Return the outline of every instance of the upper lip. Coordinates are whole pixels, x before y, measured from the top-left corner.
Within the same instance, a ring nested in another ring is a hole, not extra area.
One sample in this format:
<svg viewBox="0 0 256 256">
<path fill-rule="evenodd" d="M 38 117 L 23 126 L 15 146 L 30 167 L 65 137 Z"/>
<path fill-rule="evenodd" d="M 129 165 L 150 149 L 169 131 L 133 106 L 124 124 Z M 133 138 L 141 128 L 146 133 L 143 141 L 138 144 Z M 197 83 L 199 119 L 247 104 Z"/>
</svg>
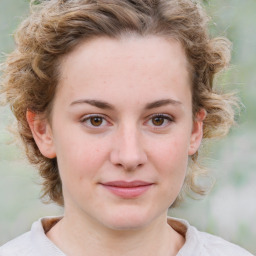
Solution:
<svg viewBox="0 0 256 256">
<path fill-rule="evenodd" d="M 154 183 L 138 180 L 130 181 L 126 181 L 118 180 L 116 181 L 112 181 L 103 183 L 101 184 L 107 186 L 120 187 L 127 188 L 143 186 L 151 185 Z"/>
</svg>

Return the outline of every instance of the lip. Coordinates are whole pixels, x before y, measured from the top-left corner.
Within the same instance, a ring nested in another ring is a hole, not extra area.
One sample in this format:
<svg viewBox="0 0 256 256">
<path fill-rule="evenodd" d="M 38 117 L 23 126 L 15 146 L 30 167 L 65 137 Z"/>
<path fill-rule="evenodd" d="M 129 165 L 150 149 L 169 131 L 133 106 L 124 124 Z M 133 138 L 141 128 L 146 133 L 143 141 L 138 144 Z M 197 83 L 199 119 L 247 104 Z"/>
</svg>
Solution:
<svg viewBox="0 0 256 256">
<path fill-rule="evenodd" d="M 153 186 L 153 183 L 137 180 L 133 181 L 125 181 L 120 180 L 116 181 L 113 181 L 104 183 L 100 183 L 103 187 L 115 195 L 120 197 L 123 198 L 129 199 L 138 197 L 142 195 Z"/>
</svg>

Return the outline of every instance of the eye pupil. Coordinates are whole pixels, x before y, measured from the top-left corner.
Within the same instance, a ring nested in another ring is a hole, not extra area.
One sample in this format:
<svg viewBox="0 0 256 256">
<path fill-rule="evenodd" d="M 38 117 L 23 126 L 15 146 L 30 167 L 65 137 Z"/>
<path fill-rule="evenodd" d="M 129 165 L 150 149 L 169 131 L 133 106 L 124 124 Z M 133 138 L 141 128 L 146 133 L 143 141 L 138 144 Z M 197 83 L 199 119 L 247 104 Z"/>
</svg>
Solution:
<svg viewBox="0 0 256 256">
<path fill-rule="evenodd" d="M 90 120 L 91 124 L 94 126 L 100 126 L 102 124 L 103 120 L 103 118 L 101 117 L 92 117 Z"/>
<path fill-rule="evenodd" d="M 163 124 L 164 122 L 164 118 L 162 117 L 154 117 L 152 120 L 153 124 L 157 126 L 159 126 Z"/>
</svg>

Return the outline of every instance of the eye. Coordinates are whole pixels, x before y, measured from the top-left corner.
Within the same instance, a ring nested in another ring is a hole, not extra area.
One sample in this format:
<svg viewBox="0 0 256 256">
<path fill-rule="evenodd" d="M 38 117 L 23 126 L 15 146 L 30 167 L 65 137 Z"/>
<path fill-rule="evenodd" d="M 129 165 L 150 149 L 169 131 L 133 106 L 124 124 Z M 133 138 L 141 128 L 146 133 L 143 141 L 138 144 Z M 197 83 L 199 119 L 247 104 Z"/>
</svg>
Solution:
<svg viewBox="0 0 256 256">
<path fill-rule="evenodd" d="M 164 121 L 165 121 L 164 117 L 158 116 L 152 118 L 152 122 L 155 126 L 159 126 L 163 125 Z"/>
<path fill-rule="evenodd" d="M 100 128 L 98 127 L 106 126 L 108 124 L 106 120 L 103 116 L 99 115 L 87 115 L 83 117 L 80 122 L 89 127 L 95 127 Z"/>
<path fill-rule="evenodd" d="M 167 125 L 174 121 L 172 117 L 170 115 L 164 114 L 158 114 L 150 116 L 149 122 L 148 120 L 149 125 L 156 127 L 160 127 L 158 128 L 169 126 Z"/>
<path fill-rule="evenodd" d="M 89 120 L 91 125 L 92 124 L 94 126 L 100 126 L 103 122 L 103 118 L 101 117 L 91 117 Z"/>
</svg>

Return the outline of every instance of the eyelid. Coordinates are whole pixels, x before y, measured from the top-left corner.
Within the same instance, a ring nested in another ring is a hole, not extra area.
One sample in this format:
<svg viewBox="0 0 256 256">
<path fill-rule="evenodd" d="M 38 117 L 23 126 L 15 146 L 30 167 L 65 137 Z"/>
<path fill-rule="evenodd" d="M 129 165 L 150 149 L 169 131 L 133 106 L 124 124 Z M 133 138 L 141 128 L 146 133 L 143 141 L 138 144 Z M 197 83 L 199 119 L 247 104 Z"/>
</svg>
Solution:
<svg viewBox="0 0 256 256">
<path fill-rule="evenodd" d="M 154 113 L 156 114 L 152 114 L 147 117 L 147 119 L 150 119 L 154 117 L 161 117 L 171 120 L 169 121 L 174 121 L 174 116 L 173 118 L 170 114 L 162 113 Z"/>
<path fill-rule="evenodd" d="M 153 114 L 147 117 L 147 121 L 145 122 L 147 123 L 153 119 L 153 118 L 158 117 L 164 118 L 164 119 L 168 121 L 168 124 L 162 125 L 159 126 L 151 124 L 153 125 L 151 126 L 155 128 L 153 129 L 159 129 L 166 128 L 170 123 L 174 122 L 174 117 L 170 116 L 172 115 L 161 113 L 155 113 L 157 114 Z"/>
<path fill-rule="evenodd" d="M 95 113 L 93 114 L 87 114 L 83 116 L 82 117 L 80 120 L 81 123 L 85 126 L 89 128 L 98 129 L 106 127 L 111 125 L 111 123 L 108 118 L 103 114 L 99 114 Z M 148 124 L 154 118 L 158 117 L 163 118 L 166 123 L 166 121 L 168 122 L 167 124 L 156 126 L 158 125 L 150 124 L 154 129 L 162 129 L 168 127 L 173 121 L 174 123 L 174 116 L 173 118 L 170 114 L 160 113 L 154 113 L 156 114 L 152 114 L 147 117 L 145 122 L 144 123 L 144 124 Z M 103 119 L 103 123 L 104 124 L 99 125 L 100 126 L 95 126 L 91 124 L 85 123 L 92 118 L 94 117 L 99 117 Z M 105 122 L 106 122 L 105 125 L 104 122 Z"/>
<path fill-rule="evenodd" d="M 110 122 L 106 119 L 108 119 L 105 115 L 101 114 L 86 114 L 88 115 L 84 115 L 80 120 L 81 123 L 85 126 L 90 128 L 97 129 L 104 128 L 105 126 L 109 126 Z M 86 121 L 91 120 L 89 119 L 94 117 L 99 117 L 103 119 L 103 123 L 104 121 L 108 123 L 107 125 L 103 125 L 95 126 L 87 124 L 86 125 Z"/>
</svg>

